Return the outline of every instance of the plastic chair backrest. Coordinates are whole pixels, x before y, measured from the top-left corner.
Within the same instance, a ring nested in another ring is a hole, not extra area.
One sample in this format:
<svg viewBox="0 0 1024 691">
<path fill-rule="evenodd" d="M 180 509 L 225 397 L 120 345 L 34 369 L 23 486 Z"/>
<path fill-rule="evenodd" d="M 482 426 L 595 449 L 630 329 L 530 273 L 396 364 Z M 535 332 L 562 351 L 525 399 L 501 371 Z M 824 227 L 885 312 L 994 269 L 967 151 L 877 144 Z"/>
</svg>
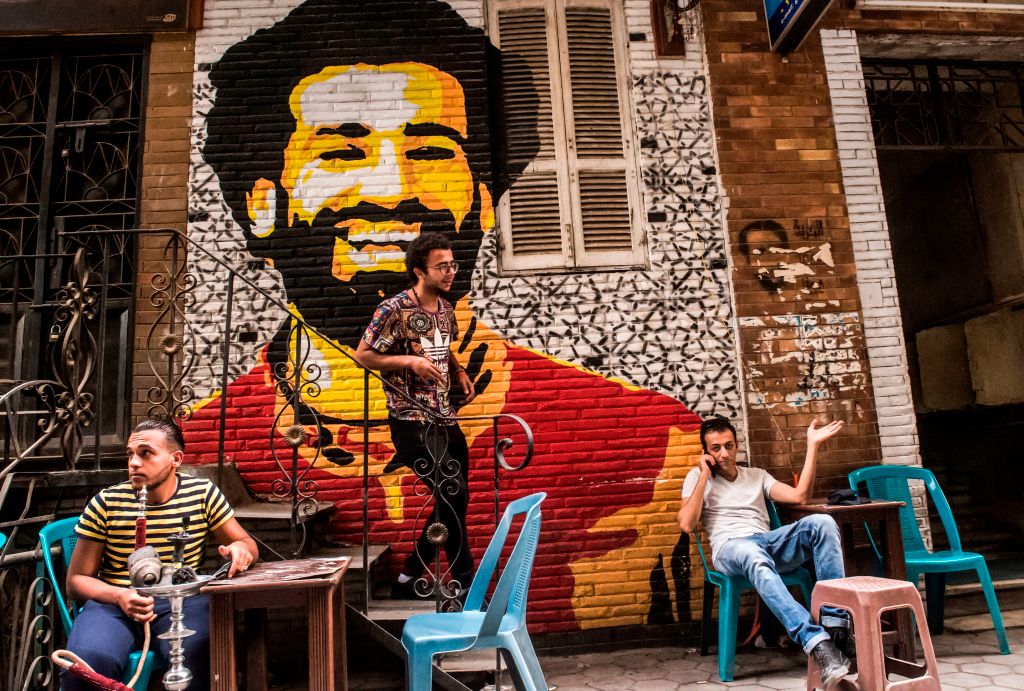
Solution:
<svg viewBox="0 0 1024 691">
<path fill-rule="evenodd" d="M 521 624 L 525 618 L 529 582 L 538 543 L 541 523 L 540 503 L 547 497 L 542 491 L 514 501 L 508 505 L 482 558 L 466 599 L 465 609 L 479 611 L 497 566 L 513 520 L 517 515 L 526 514 L 519 536 L 500 576 L 487 608 L 479 636 L 494 636 L 504 616 L 509 615 Z"/>
<path fill-rule="evenodd" d="M 962 548 L 958 530 L 948 502 L 934 475 L 930 470 L 918 467 L 887 465 L 880 465 L 858 469 L 851 472 L 848 477 L 851 488 L 857 491 L 860 485 L 865 485 L 870 498 L 882 500 L 903 501 L 904 505 L 899 512 L 905 551 L 926 551 L 914 511 L 909 485 L 909 480 L 919 480 L 924 483 L 933 505 L 938 513 L 952 551 L 961 552 Z"/>
<path fill-rule="evenodd" d="M 77 534 L 74 532 L 80 517 L 71 517 L 56 521 L 45 526 L 40 531 L 39 541 L 45 568 L 52 586 L 66 634 L 70 634 L 72 623 L 72 616 L 63 596 L 63 590 L 54 569 L 51 551 L 51 547 L 59 542 L 61 544 L 65 574 L 70 563 L 72 553 L 77 542 Z"/>
</svg>

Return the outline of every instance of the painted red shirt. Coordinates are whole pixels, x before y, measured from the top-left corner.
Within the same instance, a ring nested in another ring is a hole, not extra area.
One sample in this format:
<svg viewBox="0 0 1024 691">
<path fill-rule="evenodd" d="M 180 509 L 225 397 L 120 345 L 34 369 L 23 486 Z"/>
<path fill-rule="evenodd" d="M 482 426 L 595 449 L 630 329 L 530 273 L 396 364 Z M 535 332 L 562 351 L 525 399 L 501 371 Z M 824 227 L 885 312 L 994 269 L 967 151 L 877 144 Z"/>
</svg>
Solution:
<svg viewBox="0 0 1024 691">
<path fill-rule="evenodd" d="M 554 361 L 507 343 L 506 364 L 512 364 L 503 412 L 519 416 L 531 426 L 535 441 L 534 459 L 525 470 L 499 473 L 501 510 L 508 501 L 541 490 L 549 495 L 542 506 L 543 524 L 530 592 L 529 621 L 540 632 L 578 629 L 573 607 L 574 576 L 569 563 L 599 557 L 633 544 L 640 523 L 614 531 L 589 532 L 597 520 L 626 508 L 651 505 L 655 480 L 665 465 L 671 429 L 691 434 L 699 425 L 699 418 L 676 400 L 651 391 L 631 389 L 614 381 Z M 275 401 L 267 364 L 262 358 L 259 365 L 229 386 L 225 459 L 236 463 L 244 480 L 255 492 L 269 493 L 273 481 L 282 477 L 270 455 L 270 431 L 274 423 Z M 485 431 L 470 446 L 470 504 L 468 524 L 473 555 L 478 561 L 490 538 L 494 512 L 493 434 Z M 331 529 L 336 538 L 355 543 L 362 543 L 362 477 L 339 477 L 319 468 L 321 462 L 305 476 L 319 483 L 318 499 L 337 502 Z M 402 480 L 406 519 L 398 524 L 387 517 L 381 484 L 370 481 L 370 541 L 392 545 L 396 568 L 419 533 L 414 519 L 424 500 L 412 496 L 412 475 Z M 190 462 L 216 463 L 220 409 L 219 397 L 197 410 L 185 426 Z M 526 441 L 511 422 L 501 422 L 500 433 L 514 440 L 509 462 L 516 462 Z M 645 574 L 630 574 L 643 582 L 638 587 L 648 587 Z M 675 503 L 667 522 L 674 524 Z M 282 458 L 291 458 L 281 443 Z M 362 459 L 357 457 L 353 463 L 361 469 Z"/>
</svg>

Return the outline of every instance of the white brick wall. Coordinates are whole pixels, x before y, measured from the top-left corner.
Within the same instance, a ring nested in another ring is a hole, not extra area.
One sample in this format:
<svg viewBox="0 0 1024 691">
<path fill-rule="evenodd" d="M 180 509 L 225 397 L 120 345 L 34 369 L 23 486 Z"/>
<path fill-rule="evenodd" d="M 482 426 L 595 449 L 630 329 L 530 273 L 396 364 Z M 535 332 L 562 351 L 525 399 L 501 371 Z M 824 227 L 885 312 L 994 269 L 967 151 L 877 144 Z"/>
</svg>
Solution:
<svg viewBox="0 0 1024 691">
<path fill-rule="evenodd" d="M 822 30 L 821 34 L 843 180 L 849 213 L 850 229 L 864 318 L 864 328 L 877 411 L 883 463 L 921 466 L 921 461 L 892 256 L 878 167 L 856 33 L 851 30 Z M 924 503 L 923 486 L 913 487 L 915 511 L 927 530 L 927 508 Z"/>
</svg>

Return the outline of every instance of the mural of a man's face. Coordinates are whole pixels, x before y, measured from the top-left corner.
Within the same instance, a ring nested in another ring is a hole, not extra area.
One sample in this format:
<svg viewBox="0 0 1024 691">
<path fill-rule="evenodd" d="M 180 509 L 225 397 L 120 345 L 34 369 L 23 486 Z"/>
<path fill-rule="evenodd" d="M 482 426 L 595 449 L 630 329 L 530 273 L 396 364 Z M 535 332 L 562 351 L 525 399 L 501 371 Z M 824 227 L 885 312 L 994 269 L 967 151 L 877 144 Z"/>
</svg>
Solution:
<svg viewBox="0 0 1024 691">
<path fill-rule="evenodd" d="M 297 124 L 285 151 L 281 183 L 288 195 L 288 224 L 304 224 L 314 230 L 334 233 L 331 273 L 338 281 L 349 282 L 360 271 L 404 272 L 404 248 L 427 224 L 456 232 L 462 226 L 472 206 L 475 186 L 463 146 L 468 134 L 462 86 L 452 76 L 424 64 L 406 63 L 379 66 L 365 65 L 330 67 L 301 81 L 290 96 L 290 108 Z M 268 218 L 273 182 L 261 179 L 252 192 L 250 214 L 255 223 Z M 265 225 L 254 229 L 254 234 L 274 232 Z"/>
<path fill-rule="evenodd" d="M 766 290 L 777 290 L 785 284 L 784 279 L 775 275 L 774 271 L 780 262 L 778 256 L 769 252 L 769 247 L 786 247 L 788 243 L 785 231 L 767 228 L 763 229 L 754 228 L 745 231 L 745 237 L 747 248 L 746 257 L 750 266 L 757 267 L 757 277 Z"/>
<path fill-rule="evenodd" d="M 469 133 L 463 88 L 452 75 L 422 63 L 332 65 L 301 80 L 289 96 L 289 107 L 296 124 L 283 153 L 283 168 L 279 180 L 258 179 L 246 199 L 252 235 L 288 250 L 266 254 L 284 277 L 290 300 L 307 320 L 347 344 L 361 331 L 344 327 L 340 320 L 364 326 L 379 298 L 401 289 L 406 282 L 404 255 L 408 243 L 423 231 L 439 231 L 453 236 L 470 228 L 479 234 L 481 217 L 491 218 L 491 202 L 486 186 L 476 184 L 464 148 Z M 318 285 L 337 296 L 347 308 L 346 319 L 324 305 L 323 296 L 307 290 Z"/>
</svg>

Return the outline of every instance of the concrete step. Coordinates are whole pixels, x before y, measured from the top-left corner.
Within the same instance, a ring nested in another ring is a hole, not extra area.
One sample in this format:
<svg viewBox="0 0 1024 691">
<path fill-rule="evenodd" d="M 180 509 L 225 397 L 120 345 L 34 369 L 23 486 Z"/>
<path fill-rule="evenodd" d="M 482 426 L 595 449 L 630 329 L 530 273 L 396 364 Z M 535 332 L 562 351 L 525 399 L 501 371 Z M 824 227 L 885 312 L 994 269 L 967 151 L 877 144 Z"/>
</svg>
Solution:
<svg viewBox="0 0 1024 691">
<path fill-rule="evenodd" d="M 946 631 L 958 633 L 973 633 L 993 630 L 993 625 L 991 617 L 987 610 L 983 613 L 954 617 L 945 617 L 944 622 Z M 1000 608 L 1005 628 L 1024 627 L 1024 609 L 1006 611 L 1001 604 Z"/>
<path fill-rule="evenodd" d="M 350 546 L 337 546 L 317 549 L 314 554 L 315 558 L 323 557 L 327 558 L 344 557 L 350 557 L 349 572 L 363 570 L 363 545 L 352 545 Z M 368 557 L 371 567 L 390 551 L 390 546 L 386 545 L 371 544 L 368 548 Z"/>
<path fill-rule="evenodd" d="M 403 622 L 414 614 L 429 613 L 436 611 L 434 600 L 388 599 L 372 599 L 368 604 L 367 614 L 370 619 L 383 625 L 386 622 Z"/>
<path fill-rule="evenodd" d="M 946 621 L 966 619 L 976 616 L 988 617 L 988 609 L 979 583 L 965 583 L 967 584 L 948 585 L 946 589 L 945 614 Z M 1006 618 L 1009 613 L 1017 611 L 1024 612 L 1024 578 L 1005 581 L 993 581 L 1002 614 Z M 992 620 L 989 619 L 989 628 Z"/>
</svg>

